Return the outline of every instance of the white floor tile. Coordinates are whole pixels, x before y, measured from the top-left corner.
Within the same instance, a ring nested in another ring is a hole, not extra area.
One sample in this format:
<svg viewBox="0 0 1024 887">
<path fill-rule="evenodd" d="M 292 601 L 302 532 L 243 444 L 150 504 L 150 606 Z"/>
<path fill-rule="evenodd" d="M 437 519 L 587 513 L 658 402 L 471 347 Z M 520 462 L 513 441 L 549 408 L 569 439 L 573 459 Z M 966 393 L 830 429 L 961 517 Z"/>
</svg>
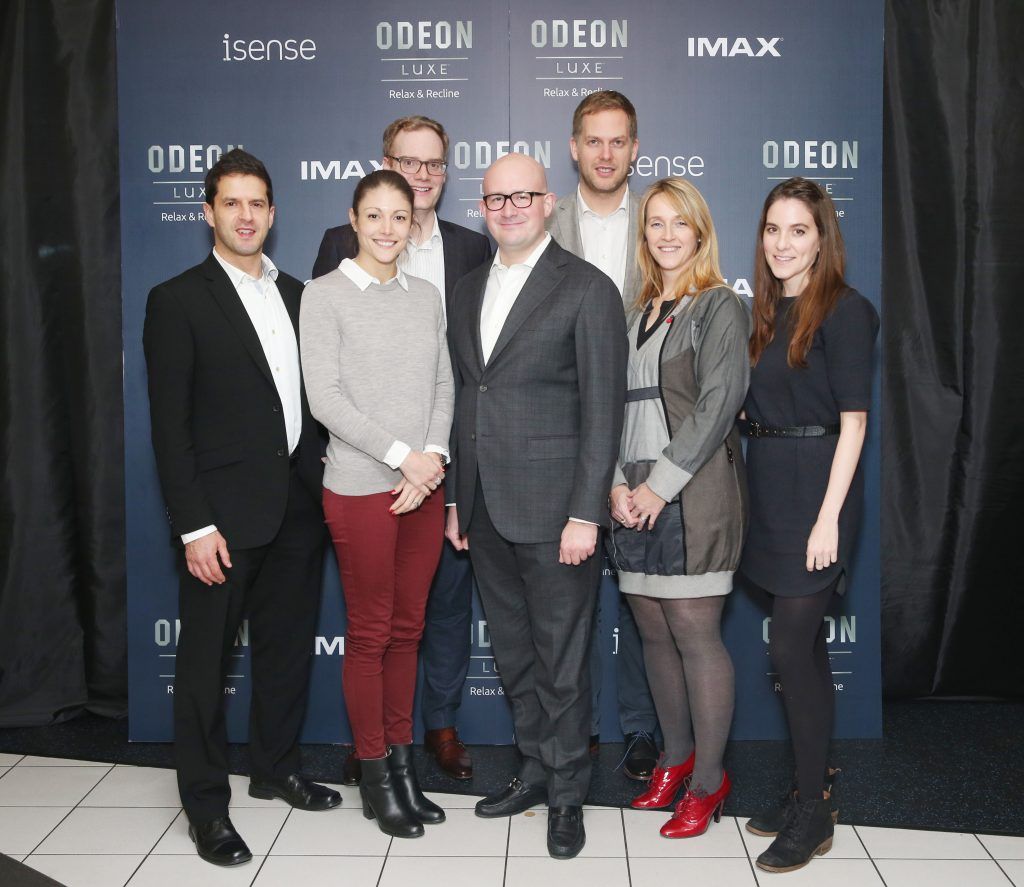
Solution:
<svg viewBox="0 0 1024 887">
<path fill-rule="evenodd" d="M 216 866 L 206 862 L 194 855 L 190 857 L 172 856 L 156 856 L 150 855 L 129 882 L 130 887 L 226 887 L 249 887 L 259 870 L 263 859 L 255 856 L 251 862 L 231 867 Z"/>
<path fill-rule="evenodd" d="M 5 773 L 12 768 L 4 766 L 6 767 L 0 767 L 0 778 L 2 778 Z"/>
<path fill-rule="evenodd" d="M 36 850 L 43 854 L 105 855 L 128 854 L 147 854 L 152 850 L 178 812 L 175 808 L 91 808 L 79 807 L 73 811 L 46 839 Z"/>
<path fill-rule="evenodd" d="M 123 887 L 144 859 L 145 855 L 46 855 L 34 854 L 23 862 L 28 866 L 48 876 L 66 887 Z"/>
<path fill-rule="evenodd" d="M 289 814 L 291 808 L 278 809 L 235 808 L 230 811 L 231 821 L 254 855 L 267 855 Z M 161 855 L 196 855 L 195 846 L 188 835 L 188 819 L 182 810 L 151 853 Z"/>
<path fill-rule="evenodd" d="M 832 850 L 828 854 L 829 858 L 842 858 L 865 859 L 870 858 L 852 825 L 840 825 L 835 826 L 835 830 Z M 740 832 L 751 859 L 755 859 L 761 853 L 766 850 L 775 838 L 758 836 L 747 831 L 741 824 L 746 820 L 741 820 Z"/>
<path fill-rule="evenodd" d="M 0 781 L 0 806 L 75 806 L 103 778 L 107 771 L 96 767 L 19 767 L 12 768 Z"/>
<path fill-rule="evenodd" d="M 474 795 L 463 795 L 447 793 L 424 792 L 426 797 L 446 810 L 450 808 L 455 809 L 473 809 L 481 797 Z M 358 797 L 358 789 L 356 793 Z"/>
<path fill-rule="evenodd" d="M 472 810 L 462 809 L 450 809 L 446 811 L 447 819 L 445 823 L 425 827 L 425 836 L 415 839 L 394 839 L 388 856 L 505 856 L 508 838 L 508 819 L 484 819 L 476 816 Z"/>
<path fill-rule="evenodd" d="M 857 826 L 857 831 L 872 859 L 921 859 L 925 860 L 962 859 L 987 859 L 989 854 L 973 834 L 963 833 Z"/>
<path fill-rule="evenodd" d="M 584 824 L 587 839 L 580 858 L 606 857 L 626 857 L 620 810 L 603 808 L 595 810 L 589 809 L 584 811 Z M 547 810 L 531 811 L 511 817 L 508 856 L 548 856 L 546 841 L 548 819 Z"/>
<path fill-rule="evenodd" d="M 884 887 L 884 883 L 870 860 L 830 859 L 826 857 L 816 857 L 804 868 L 780 875 L 754 868 L 761 887 L 773 887 L 777 885 L 784 887 L 860 887 Z"/>
<path fill-rule="evenodd" d="M 387 854 L 391 838 L 381 832 L 374 821 L 365 819 L 361 811 L 343 807 L 321 812 L 292 810 L 273 848 L 273 855 L 380 856 Z"/>
<path fill-rule="evenodd" d="M 557 860 L 550 857 L 509 857 L 506 868 L 505 887 L 550 887 L 554 885 L 561 887 L 629 887 L 629 876 L 625 859 L 593 858 L 577 858 L 569 860 Z"/>
<path fill-rule="evenodd" d="M 302 884 L 308 887 L 342 884 L 346 887 L 376 887 L 384 861 L 384 857 L 281 856 L 273 855 L 266 860 L 254 882 L 254 887 L 295 887 Z"/>
<path fill-rule="evenodd" d="M 681 839 L 665 839 L 659 833 L 660 828 L 672 815 L 665 811 L 649 811 L 623 810 L 628 857 L 729 857 L 746 858 L 746 850 L 738 832 L 735 817 L 723 817 L 719 823 L 711 822 L 706 833 L 697 837 Z"/>
<path fill-rule="evenodd" d="M 14 857 L 27 855 L 32 852 L 72 809 L 69 805 L 65 807 L 0 807 L 0 852 Z"/>
<path fill-rule="evenodd" d="M 992 835 L 980 835 L 976 835 L 995 859 L 1000 860 L 1024 860 L 1024 837 Z"/>
<path fill-rule="evenodd" d="M 386 861 L 379 883 L 380 887 L 408 887 L 412 885 L 419 887 L 502 887 L 505 873 L 505 859 L 501 857 L 398 857 L 392 853 Z"/>
<path fill-rule="evenodd" d="M 939 860 L 884 859 L 875 861 L 887 887 L 919 887 L 922 883 L 932 887 L 962 887 L 967 884 L 973 887 L 1008 887 L 1008 878 L 993 860 Z"/>
<path fill-rule="evenodd" d="M 715 859 L 701 858 L 684 859 L 674 858 L 631 858 L 628 862 L 633 885 L 699 885 L 704 884 L 716 887 L 756 887 L 757 883 L 748 859 L 719 858 Z"/>
<path fill-rule="evenodd" d="M 108 762 L 96 762 L 53 757 L 35 756 L 25 756 L 20 762 L 20 766 L 51 766 L 58 767 L 74 766 L 97 767 L 104 767 L 109 769 L 113 765 Z"/>
<path fill-rule="evenodd" d="M 1024 860 L 1008 860 L 999 863 L 1002 868 L 1016 887 L 1024 887 Z"/>
<path fill-rule="evenodd" d="M 123 766 L 119 765 L 110 771 L 82 803 L 85 807 L 180 807 L 175 771 L 167 769 Z"/>
<path fill-rule="evenodd" d="M 13 766 L 19 762 L 24 756 L 20 754 L 4 753 L 0 753 L 0 766 L 7 767 Z"/>
</svg>

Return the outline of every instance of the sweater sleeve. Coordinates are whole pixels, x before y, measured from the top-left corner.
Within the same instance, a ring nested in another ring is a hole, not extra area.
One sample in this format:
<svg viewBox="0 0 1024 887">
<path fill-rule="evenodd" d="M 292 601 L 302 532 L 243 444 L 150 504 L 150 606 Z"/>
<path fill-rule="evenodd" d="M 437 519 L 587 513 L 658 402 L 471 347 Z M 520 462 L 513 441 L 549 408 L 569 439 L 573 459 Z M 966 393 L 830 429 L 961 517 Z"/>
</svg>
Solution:
<svg viewBox="0 0 1024 887">
<path fill-rule="evenodd" d="M 433 447 L 450 456 L 448 447 L 454 409 L 454 389 L 452 371 L 440 294 L 437 293 L 437 323 L 436 330 L 438 355 L 436 369 L 433 408 L 424 445 Z"/>
<path fill-rule="evenodd" d="M 751 329 L 750 313 L 737 295 L 727 288 L 718 288 L 700 296 L 709 301 L 699 318 L 695 338 L 695 372 L 699 395 L 692 413 L 684 418 L 658 459 L 647 480 L 648 488 L 667 501 L 675 498 L 726 438 L 743 403 L 749 382 L 748 342 Z"/>
</svg>

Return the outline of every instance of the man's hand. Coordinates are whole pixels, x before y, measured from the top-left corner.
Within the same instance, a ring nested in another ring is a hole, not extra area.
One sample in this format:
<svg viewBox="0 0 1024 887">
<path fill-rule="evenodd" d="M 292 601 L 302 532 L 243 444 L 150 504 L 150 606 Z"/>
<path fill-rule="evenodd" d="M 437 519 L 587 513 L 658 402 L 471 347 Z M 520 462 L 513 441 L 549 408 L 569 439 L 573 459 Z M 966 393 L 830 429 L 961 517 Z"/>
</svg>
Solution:
<svg viewBox="0 0 1024 887">
<path fill-rule="evenodd" d="M 400 469 L 405 480 L 418 489 L 426 497 L 443 482 L 443 471 L 440 467 L 440 456 L 433 454 L 428 454 L 418 451 L 411 451 L 401 464 Z"/>
<path fill-rule="evenodd" d="M 232 565 L 226 541 L 218 530 L 185 544 L 186 565 L 190 574 L 208 586 L 225 583 L 226 579 L 220 564 L 230 569 Z"/>
<path fill-rule="evenodd" d="M 598 533 L 598 527 L 592 524 L 569 520 L 561 534 L 559 554 L 559 563 L 577 566 L 595 553 Z"/>
<path fill-rule="evenodd" d="M 458 551 L 468 550 L 469 546 L 468 537 L 459 534 L 459 524 L 456 506 L 452 505 L 447 507 L 445 535 L 454 548 Z"/>
</svg>

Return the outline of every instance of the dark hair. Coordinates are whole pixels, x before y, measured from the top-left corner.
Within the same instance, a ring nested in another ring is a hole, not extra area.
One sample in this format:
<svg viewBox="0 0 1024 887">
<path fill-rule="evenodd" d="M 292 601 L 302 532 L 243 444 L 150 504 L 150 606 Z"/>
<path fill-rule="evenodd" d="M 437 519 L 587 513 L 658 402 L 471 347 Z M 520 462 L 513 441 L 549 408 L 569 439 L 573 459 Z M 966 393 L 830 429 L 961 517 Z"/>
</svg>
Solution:
<svg viewBox="0 0 1024 887">
<path fill-rule="evenodd" d="M 787 360 L 790 367 L 807 367 L 806 358 L 817 330 L 834 309 L 840 295 L 845 288 L 845 249 L 832 200 L 818 184 L 800 176 L 791 178 L 774 187 L 766 198 L 758 225 L 756 246 L 753 315 L 753 332 L 749 347 L 751 363 L 756 364 L 764 350 L 776 335 L 775 318 L 778 305 L 783 296 L 783 285 L 772 273 L 764 253 L 763 238 L 768 212 L 774 203 L 782 199 L 795 199 L 804 204 L 813 218 L 819 237 L 819 253 L 810 269 L 806 286 L 791 309 L 790 332 Z"/>
<path fill-rule="evenodd" d="M 263 163 L 253 155 L 240 148 L 235 148 L 222 155 L 214 165 L 207 173 L 205 179 L 205 202 L 212 206 L 217 192 L 220 179 L 225 176 L 238 175 L 249 175 L 254 176 L 262 180 L 266 186 L 267 198 L 269 206 L 274 206 L 273 189 L 271 179 Z"/>
<path fill-rule="evenodd" d="M 437 120 L 421 115 L 413 115 L 397 119 L 389 124 L 383 134 L 383 155 L 389 158 L 392 154 L 394 142 L 398 135 L 403 132 L 427 129 L 434 132 L 440 139 L 442 143 L 442 157 L 436 159 L 446 159 L 449 146 L 449 138 L 444 128 Z"/>
<path fill-rule="evenodd" d="M 612 90 L 602 90 L 590 94 L 581 101 L 575 110 L 572 121 L 572 138 L 578 138 L 582 131 L 583 117 L 587 115 L 609 110 L 622 110 L 628 118 L 629 134 L 630 140 L 636 142 L 638 129 L 636 111 L 631 101 L 622 93 Z"/>
<path fill-rule="evenodd" d="M 396 190 L 408 200 L 410 207 L 414 207 L 414 194 L 411 187 L 403 176 L 392 170 L 380 169 L 368 174 L 359 181 L 353 192 L 351 209 L 358 216 L 359 206 L 367 192 L 375 188 L 385 186 Z"/>
</svg>

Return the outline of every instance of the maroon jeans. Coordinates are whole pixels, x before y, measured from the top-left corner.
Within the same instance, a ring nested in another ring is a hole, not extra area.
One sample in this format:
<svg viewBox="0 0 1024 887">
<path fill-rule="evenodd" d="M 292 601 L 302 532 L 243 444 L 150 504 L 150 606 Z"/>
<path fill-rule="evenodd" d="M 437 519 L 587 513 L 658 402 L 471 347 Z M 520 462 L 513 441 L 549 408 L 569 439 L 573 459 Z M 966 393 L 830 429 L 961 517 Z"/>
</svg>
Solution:
<svg viewBox="0 0 1024 887">
<path fill-rule="evenodd" d="M 388 511 L 395 499 L 390 492 L 360 496 L 339 495 L 325 488 L 323 492 L 324 515 L 337 555 L 347 615 L 347 624 L 343 673 L 343 690 L 358 757 L 370 759 L 386 756 L 388 744 L 410 744 L 413 739 L 412 714 L 417 668 L 417 653 L 423 630 L 427 596 L 443 545 L 444 497 L 443 487 L 434 492 L 417 510 L 396 517 Z"/>
</svg>

